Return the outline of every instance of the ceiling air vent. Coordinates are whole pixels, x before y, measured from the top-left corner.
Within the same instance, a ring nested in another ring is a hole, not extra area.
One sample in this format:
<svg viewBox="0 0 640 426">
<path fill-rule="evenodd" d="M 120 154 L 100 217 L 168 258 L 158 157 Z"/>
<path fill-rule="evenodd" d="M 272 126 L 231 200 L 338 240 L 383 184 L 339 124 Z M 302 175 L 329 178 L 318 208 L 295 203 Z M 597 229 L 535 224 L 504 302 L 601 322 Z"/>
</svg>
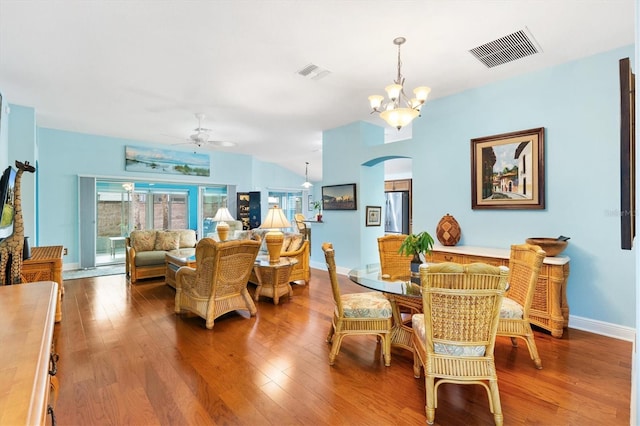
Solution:
<svg viewBox="0 0 640 426">
<path fill-rule="evenodd" d="M 303 68 L 297 71 L 300 76 L 314 80 L 319 80 L 325 77 L 330 74 L 330 71 L 322 68 L 314 64 L 308 64 Z"/>
<path fill-rule="evenodd" d="M 541 52 L 542 49 L 536 44 L 533 37 L 526 30 L 521 30 L 511 34 L 469 50 L 469 52 L 487 67 L 490 68 L 513 61 Z"/>
</svg>

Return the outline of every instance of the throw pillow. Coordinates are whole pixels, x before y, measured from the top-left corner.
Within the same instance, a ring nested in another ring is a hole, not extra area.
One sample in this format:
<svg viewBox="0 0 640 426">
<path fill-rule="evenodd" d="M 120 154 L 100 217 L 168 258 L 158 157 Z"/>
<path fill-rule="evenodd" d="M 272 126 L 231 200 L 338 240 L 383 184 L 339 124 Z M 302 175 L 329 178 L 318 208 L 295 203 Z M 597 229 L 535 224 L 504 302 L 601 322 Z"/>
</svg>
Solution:
<svg viewBox="0 0 640 426">
<path fill-rule="evenodd" d="M 290 245 L 289 246 L 287 250 L 289 252 L 294 252 L 298 250 L 302 247 L 304 240 L 304 236 L 301 234 L 294 234 L 291 239 Z"/>
<path fill-rule="evenodd" d="M 195 231 L 191 229 L 170 229 L 169 232 L 177 232 L 179 235 L 179 248 L 191 248 L 196 246 L 197 240 Z"/>
<path fill-rule="evenodd" d="M 130 235 L 130 241 L 131 245 L 135 250 L 137 252 L 149 251 L 153 251 L 155 246 L 156 232 L 155 230 L 133 230 Z"/>
<path fill-rule="evenodd" d="M 285 234 L 283 238 L 283 243 L 281 249 L 281 253 L 283 253 L 289 251 L 288 248 L 291 242 L 291 235 L 287 234 Z"/>
<path fill-rule="evenodd" d="M 179 248 L 180 239 L 180 235 L 178 232 L 164 231 L 157 231 L 155 242 L 155 250 L 159 250 L 166 251 L 175 250 Z"/>
</svg>

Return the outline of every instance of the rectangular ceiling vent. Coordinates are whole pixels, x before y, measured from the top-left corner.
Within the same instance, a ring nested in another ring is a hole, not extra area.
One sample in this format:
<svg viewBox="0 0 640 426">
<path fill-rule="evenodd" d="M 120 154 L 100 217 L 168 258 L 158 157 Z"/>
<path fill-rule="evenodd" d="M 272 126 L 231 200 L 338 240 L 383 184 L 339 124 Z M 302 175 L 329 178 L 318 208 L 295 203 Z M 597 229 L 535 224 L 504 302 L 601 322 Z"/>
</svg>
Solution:
<svg viewBox="0 0 640 426">
<path fill-rule="evenodd" d="M 319 80 L 325 77 L 330 74 L 330 71 L 322 68 L 314 64 L 308 64 L 303 68 L 297 71 L 300 76 L 314 80 Z"/>
<path fill-rule="evenodd" d="M 526 30 L 521 30 L 474 48 L 468 51 L 473 55 L 488 68 L 490 68 L 520 59 L 543 51 L 535 42 L 533 37 Z"/>
</svg>

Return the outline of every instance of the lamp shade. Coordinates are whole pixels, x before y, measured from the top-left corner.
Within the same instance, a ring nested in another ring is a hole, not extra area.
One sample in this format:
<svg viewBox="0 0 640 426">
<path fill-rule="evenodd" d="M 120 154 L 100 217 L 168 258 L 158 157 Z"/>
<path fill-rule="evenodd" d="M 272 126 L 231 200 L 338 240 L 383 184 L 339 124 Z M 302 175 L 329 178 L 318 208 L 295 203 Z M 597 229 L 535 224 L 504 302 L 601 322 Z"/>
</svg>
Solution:
<svg viewBox="0 0 640 426">
<path fill-rule="evenodd" d="M 260 228 L 270 229 L 270 231 L 266 233 L 265 238 L 266 243 L 269 256 L 269 262 L 275 264 L 280 261 L 280 254 L 284 238 L 283 233 L 278 229 L 283 228 L 291 227 L 290 223 L 287 219 L 283 212 L 278 206 L 275 206 L 269 210 L 266 217 L 260 226 Z"/>
<path fill-rule="evenodd" d="M 226 221 L 231 221 L 235 220 L 231 215 L 227 207 L 222 207 L 217 210 L 217 211 L 213 219 L 213 221 L 217 222 Z"/>
<path fill-rule="evenodd" d="M 278 206 L 275 206 L 269 210 L 265 218 L 259 228 L 275 229 L 286 228 L 291 227 L 291 224 L 286 217 L 283 212 Z"/>
</svg>

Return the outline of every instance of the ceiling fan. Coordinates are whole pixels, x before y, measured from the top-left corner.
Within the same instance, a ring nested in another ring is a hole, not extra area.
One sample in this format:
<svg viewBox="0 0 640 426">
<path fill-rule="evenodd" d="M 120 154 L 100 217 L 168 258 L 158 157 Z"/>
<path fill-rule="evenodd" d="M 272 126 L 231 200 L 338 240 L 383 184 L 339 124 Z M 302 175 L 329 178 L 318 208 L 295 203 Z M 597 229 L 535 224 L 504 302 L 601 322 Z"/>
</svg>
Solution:
<svg viewBox="0 0 640 426">
<path fill-rule="evenodd" d="M 211 137 L 210 132 L 213 130 L 206 128 L 202 127 L 202 122 L 206 116 L 202 113 L 196 113 L 195 116 L 198 121 L 198 127 L 194 129 L 194 134 L 190 135 L 189 140 L 184 144 L 194 144 L 200 147 L 206 145 L 210 145 L 220 147 L 228 147 L 235 146 L 235 142 L 223 141 L 211 140 L 210 137 Z"/>
</svg>

